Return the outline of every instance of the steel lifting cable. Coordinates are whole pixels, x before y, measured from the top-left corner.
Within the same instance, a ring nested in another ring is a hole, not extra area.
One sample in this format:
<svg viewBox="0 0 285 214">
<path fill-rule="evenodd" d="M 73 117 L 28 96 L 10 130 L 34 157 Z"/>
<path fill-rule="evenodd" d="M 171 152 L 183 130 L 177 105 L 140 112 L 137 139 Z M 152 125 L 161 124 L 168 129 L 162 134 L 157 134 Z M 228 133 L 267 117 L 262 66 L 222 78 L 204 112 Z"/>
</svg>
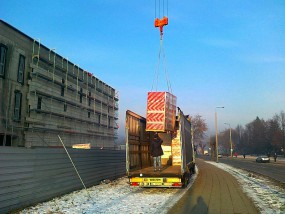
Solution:
<svg viewBox="0 0 285 214">
<path fill-rule="evenodd" d="M 160 27 L 160 45 L 158 57 L 158 62 L 155 74 L 153 81 L 151 90 L 153 90 L 155 86 L 155 88 L 156 92 L 157 90 L 159 75 L 160 66 L 161 56 L 162 53 L 162 65 L 164 70 L 168 91 L 172 93 L 172 90 L 170 82 L 168 78 L 168 76 L 166 66 L 166 59 L 164 50 L 163 45 L 163 26 L 167 25 L 168 23 L 168 18 L 164 16 L 165 14 L 165 5 L 164 0 L 163 0 L 162 5 L 163 17 L 162 19 L 158 19 L 156 15 L 156 11 L 157 11 L 156 7 L 157 3 L 157 0 L 155 0 L 155 27 Z M 158 7 L 159 17 L 160 15 L 160 10 L 161 6 L 160 0 L 158 0 Z M 168 0 L 166 0 L 166 10 L 168 16 Z"/>
<path fill-rule="evenodd" d="M 160 17 L 161 13 L 161 4 L 162 4 L 162 16 L 165 16 L 165 12 L 167 17 L 168 15 L 168 0 L 162 0 L 162 3 L 161 3 L 161 0 L 156 0 L 154 1 L 155 3 L 155 18 L 157 18 L 157 9 L 158 11 L 158 17 Z"/>
<path fill-rule="evenodd" d="M 164 0 L 162 0 L 162 4 L 161 2 L 160 5 L 162 16 L 164 16 Z M 161 15 L 160 13 L 159 15 Z"/>
<path fill-rule="evenodd" d="M 151 90 L 152 91 L 155 89 L 155 91 L 157 91 L 158 81 L 159 76 L 160 64 L 161 46 L 160 45 L 160 47 L 158 57 L 158 62 L 156 67 L 155 74 L 152 85 Z M 155 88 L 154 87 L 155 85 Z"/>
<path fill-rule="evenodd" d="M 163 41 L 164 40 L 161 40 L 161 44 L 163 57 L 163 63 L 165 76 L 167 84 L 168 90 L 168 91 L 172 93 L 172 89 L 170 81 L 168 77 L 166 62 L 165 51 L 164 53 L 163 43 L 162 45 Z"/>
<path fill-rule="evenodd" d="M 159 2 L 158 8 L 159 12 L 158 10 L 158 15 L 160 18 L 160 0 L 157 1 Z"/>
<path fill-rule="evenodd" d="M 164 72 L 166 80 L 168 91 L 172 93 L 172 89 L 170 81 L 168 77 L 166 62 L 165 51 L 164 53 L 163 43 L 163 39 L 160 40 L 160 45 L 158 57 L 158 62 L 156 68 L 156 70 L 152 85 L 151 91 L 155 90 L 156 91 L 157 91 L 159 76 L 160 67 L 161 59 L 161 54 L 162 56 L 162 69 L 164 69 Z"/>
<path fill-rule="evenodd" d="M 166 0 L 166 15 L 168 18 L 168 0 Z"/>
<path fill-rule="evenodd" d="M 157 5 L 156 7 L 157 3 L 157 0 L 154 0 L 154 18 L 156 18 L 156 11 Z"/>
</svg>

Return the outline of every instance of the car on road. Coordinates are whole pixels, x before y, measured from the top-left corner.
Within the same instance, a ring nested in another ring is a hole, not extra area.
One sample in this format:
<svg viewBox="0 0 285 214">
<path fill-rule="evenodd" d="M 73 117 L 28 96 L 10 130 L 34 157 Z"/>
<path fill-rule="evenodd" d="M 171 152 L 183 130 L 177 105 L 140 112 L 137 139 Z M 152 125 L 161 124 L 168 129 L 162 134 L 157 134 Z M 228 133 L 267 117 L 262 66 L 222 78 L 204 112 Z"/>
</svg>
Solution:
<svg viewBox="0 0 285 214">
<path fill-rule="evenodd" d="M 270 162 L 270 158 L 267 156 L 259 156 L 256 158 L 256 162 L 263 163 L 269 163 Z"/>
</svg>

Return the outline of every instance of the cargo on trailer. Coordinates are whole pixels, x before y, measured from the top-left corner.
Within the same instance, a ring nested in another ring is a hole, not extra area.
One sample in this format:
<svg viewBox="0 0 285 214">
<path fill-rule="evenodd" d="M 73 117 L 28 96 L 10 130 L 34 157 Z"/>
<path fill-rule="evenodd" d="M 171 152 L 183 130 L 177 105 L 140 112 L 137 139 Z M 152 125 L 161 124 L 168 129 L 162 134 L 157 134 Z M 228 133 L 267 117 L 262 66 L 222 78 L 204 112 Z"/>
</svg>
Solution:
<svg viewBox="0 0 285 214">
<path fill-rule="evenodd" d="M 173 132 L 162 132 L 158 133 L 159 136 L 163 141 L 162 147 L 164 155 L 162 157 L 162 167 L 161 171 L 154 171 L 153 160 L 150 154 L 150 144 L 153 139 L 155 132 L 146 131 L 146 119 L 143 117 L 133 112 L 129 111 L 126 112 L 126 170 L 131 186 L 150 187 L 186 187 L 191 176 L 195 171 L 195 160 L 191 130 L 191 123 L 179 108 Z"/>
<path fill-rule="evenodd" d="M 147 102 L 146 127 L 146 131 L 163 132 L 170 131 L 174 131 L 176 112 L 176 96 L 168 92 L 148 92 Z"/>
</svg>

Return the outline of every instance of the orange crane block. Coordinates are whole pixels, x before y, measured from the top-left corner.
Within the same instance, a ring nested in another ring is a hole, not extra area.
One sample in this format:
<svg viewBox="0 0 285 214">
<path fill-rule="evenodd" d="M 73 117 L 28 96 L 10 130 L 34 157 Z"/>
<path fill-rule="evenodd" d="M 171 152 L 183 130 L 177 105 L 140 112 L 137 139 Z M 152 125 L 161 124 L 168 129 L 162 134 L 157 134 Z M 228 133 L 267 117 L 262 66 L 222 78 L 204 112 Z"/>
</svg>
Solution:
<svg viewBox="0 0 285 214">
<path fill-rule="evenodd" d="M 156 18 L 155 21 L 155 27 L 162 27 L 166 25 L 168 25 L 168 17 L 165 16 L 161 19 Z"/>
<path fill-rule="evenodd" d="M 156 18 L 154 23 L 155 27 L 159 27 L 160 29 L 160 34 L 162 38 L 163 32 L 163 27 L 166 25 L 168 25 L 168 17 L 165 16 L 161 19 Z"/>
</svg>

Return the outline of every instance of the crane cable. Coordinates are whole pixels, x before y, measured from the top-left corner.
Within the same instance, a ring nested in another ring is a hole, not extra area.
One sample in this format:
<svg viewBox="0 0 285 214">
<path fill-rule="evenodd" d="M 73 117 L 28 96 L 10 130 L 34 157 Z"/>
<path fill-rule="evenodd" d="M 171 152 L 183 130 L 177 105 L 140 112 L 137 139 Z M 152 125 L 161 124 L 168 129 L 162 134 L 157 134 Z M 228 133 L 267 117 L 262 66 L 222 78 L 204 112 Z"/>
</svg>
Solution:
<svg viewBox="0 0 285 214">
<path fill-rule="evenodd" d="M 153 80 L 151 91 L 153 91 L 153 88 L 156 92 L 157 90 L 158 83 L 159 77 L 160 66 L 161 58 L 161 54 L 162 56 L 162 63 L 166 80 L 168 91 L 172 93 L 172 89 L 170 81 L 168 77 L 167 67 L 166 64 L 166 59 L 163 44 L 163 39 L 161 39 L 160 42 L 160 47 L 158 55 L 158 62 L 156 68 L 155 76 Z"/>
<path fill-rule="evenodd" d="M 162 0 L 162 9 L 163 17 L 162 19 L 158 19 L 160 16 L 161 0 L 155 0 L 155 27 L 159 27 L 160 29 L 160 45 L 158 57 L 158 61 L 154 79 L 153 80 L 151 91 L 153 91 L 155 85 L 155 90 L 157 91 L 158 82 L 159 78 L 159 72 L 160 68 L 161 56 L 162 54 L 162 63 L 165 75 L 168 91 L 172 93 L 171 83 L 170 82 L 168 78 L 168 75 L 166 67 L 166 59 L 163 44 L 163 27 L 168 24 L 168 0 L 166 0 L 166 17 L 165 14 L 165 5 L 164 0 Z M 159 16 L 157 17 L 156 13 L 157 11 L 157 1 L 158 3 L 158 12 Z"/>
<path fill-rule="evenodd" d="M 161 0 L 156 0 L 154 1 L 155 3 L 155 18 L 160 17 Z M 165 16 L 165 14 L 168 18 L 168 0 L 164 0 L 162 0 L 162 6 L 163 4 L 162 9 L 162 14 L 163 12 L 162 16 Z M 166 14 L 164 13 L 165 11 L 165 1 L 166 1 Z M 158 5 L 158 17 L 157 14 L 157 3 Z"/>
</svg>

